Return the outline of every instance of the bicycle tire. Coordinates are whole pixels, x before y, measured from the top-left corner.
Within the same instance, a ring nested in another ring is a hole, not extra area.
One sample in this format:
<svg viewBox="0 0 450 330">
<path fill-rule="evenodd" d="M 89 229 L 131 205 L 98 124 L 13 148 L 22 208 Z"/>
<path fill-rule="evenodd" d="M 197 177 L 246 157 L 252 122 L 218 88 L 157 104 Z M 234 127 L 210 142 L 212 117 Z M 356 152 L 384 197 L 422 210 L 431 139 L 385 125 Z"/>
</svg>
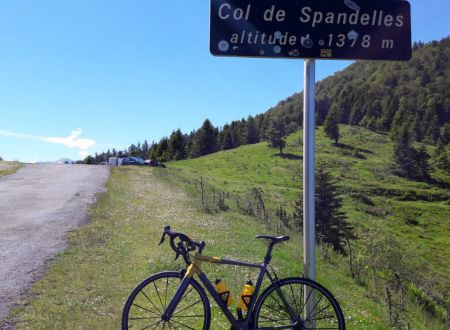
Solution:
<svg viewBox="0 0 450 330">
<path fill-rule="evenodd" d="M 287 327 L 291 329 L 332 329 L 345 330 L 345 320 L 341 309 L 338 303 L 331 293 L 321 285 L 309 279 L 297 277 L 292 277 L 279 280 L 270 285 L 259 297 L 255 307 L 253 325 L 257 328 L 271 328 L 276 329 L 277 327 L 285 329 Z M 309 315 L 305 315 L 307 302 L 311 302 Z M 280 293 L 281 292 L 286 302 L 287 303 L 283 303 Z M 315 295 L 315 301 L 313 301 Z"/>
<path fill-rule="evenodd" d="M 210 326 L 211 313 L 209 300 L 204 290 L 201 286 L 195 279 L 191 279 L 190 283 L 169 321 L 164 321 L 162 318 L 163 313 L 179 284 L 183 276 L 178 272 L 162 272 L 153 275 L 141 282 L 133 291 L 128 298 L 123 310 L 122 319 L 122 329 L 126 330 L 130 328 L 147 329 L 200 329 L 207 330 Z"/>
</svg>

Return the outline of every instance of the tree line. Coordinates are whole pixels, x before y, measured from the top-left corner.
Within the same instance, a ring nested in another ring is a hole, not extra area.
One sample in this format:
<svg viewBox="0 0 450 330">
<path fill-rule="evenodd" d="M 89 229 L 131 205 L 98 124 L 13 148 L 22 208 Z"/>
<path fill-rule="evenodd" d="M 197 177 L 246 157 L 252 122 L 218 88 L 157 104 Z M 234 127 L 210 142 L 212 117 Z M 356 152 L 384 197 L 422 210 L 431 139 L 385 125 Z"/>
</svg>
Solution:
<svg viewBox="0 0 450 330">
<path fill-rule="evenodd" d="M 384 132 L 389 132 L 395 135 L 403 125 L 407 124 L 415 141 L 434 145 L 440 141 L 447 145 L 450 141 L 450 95 L 448 91 L 450 87 L 450 38 L 446 38 L 440 41 L 433 41 L 429 43 L 414 43 L 412 60 L 408 62 L 356 62 L 344 70 L 317 83 L 316 88 L 316 120 L 318 125 L 323 125 L 329 116 L 335 117 L 338 123 L 359 126 L 375 131 Z M 276 115 L 282 118 L 289 133 L 298 130 L 302 124 L 303 93 L 293 95 L 282 101 L 275 107 L 269 110 L 267 114 Z"/>
<path fill-rule="evenodd" d="M 261 115 L 257 117 L 250 116 L 246 119 L 242 119 L 238 121 L 234 121 L 221 127 L 215 127 L 209 119 L 205 120 L 200 128 L 188 134 L 183 132 L 179 129 L 173 131 L 169 137 L 164 137 L 158 142 L 152 142 L 150 145 L 146 139 L 143 143 L 132 144 L 125 150 L 117 150 L 113 149 L 102 153 L 87 157 L 84 162 L 93 164 L 107 161 L 108 158 L 114 156 L 122 157 L 129 156 L 136 156 L 146 159 L 157 159 L 161 161 L 184 160 L 182 159 L 201 157 L 218 151 L 236 148 L 242 145 L 254 144 L 264 140 L 267 140 L 271 146 L 279 149 L 281 154 L 285 144 L 284 137 L 288 134 L 282 122 L 276 118 L 271 118 Z"/>
<path fill-rule="evenodd" d="M 324 125 L 326 134 L 338 145 L 339 139 L 339 131 L 338 124 L 346 124 L 364 127 L 371 130 L 390 134 L 395 143 L 394 158 L 397 164 L 397 174 L 416 180 L 424 180 L 428 178 L 429 157 L 423 147 L 418 151 L 414 146 L 414 142 L 435 145 L 438 154 L 434 155 L 436 166 L 445 171 L 450 171 L 449 151 L 450 135 L 450 49 L 450 37 L 439 41 L 433 41 L 427 44 L 420 42 L 414 43 L 412 60 L 408 62 L 356 62 L 344 70 L 316 84 L 316 125 Z M 234 121 L 221 127 L 215 127 L 209 119 L 205 120 L 200 128 L 189 133 L 184 133 L 179 129 L 173 131 L 171 135 L 149 145 L 147 141 L 130 145 L 127 150 L 119 151 L 113 150 L 87 157 L 83 162 L 94 163 L 105 161 L 112 156 L 137 156 L 147 159 L 157 159 L 163 161 L 168 161 L 199 157 L 219 151 L 231 149 L 244 145 L 267 141 L 271 147 L 278 149 L 282 155 L 285 144 L 285 137 L 301 128 L 303 117 L 303 94 L 292 95 L 264 113 L 256 116 Z"/>
</svg>

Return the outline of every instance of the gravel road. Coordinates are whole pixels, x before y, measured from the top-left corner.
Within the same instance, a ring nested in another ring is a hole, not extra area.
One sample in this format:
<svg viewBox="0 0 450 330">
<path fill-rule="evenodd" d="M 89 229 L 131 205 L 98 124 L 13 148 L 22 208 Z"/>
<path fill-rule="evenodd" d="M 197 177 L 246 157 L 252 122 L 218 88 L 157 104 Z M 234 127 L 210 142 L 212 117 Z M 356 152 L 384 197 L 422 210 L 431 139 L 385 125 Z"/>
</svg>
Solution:
<svg viewBox="0 0 450 330">
<path fill-rule="evenodd" d="M 27 165 L 14 174 L 0 178 L 0 325 L 7 316 L 13 303 L 19 298 L 27 293 L 33 280 L 41 274 L 46 261 L 65 248 L 66 244 L 65 236 L 68 231 L 82 224 L 87 218 L 87 209 L 96 199 L 96 194 L 105 191 L 105 183 L 109 173 L 108 167 L 104 166 L 44 164 L 46 165 Z"/>
</svg>

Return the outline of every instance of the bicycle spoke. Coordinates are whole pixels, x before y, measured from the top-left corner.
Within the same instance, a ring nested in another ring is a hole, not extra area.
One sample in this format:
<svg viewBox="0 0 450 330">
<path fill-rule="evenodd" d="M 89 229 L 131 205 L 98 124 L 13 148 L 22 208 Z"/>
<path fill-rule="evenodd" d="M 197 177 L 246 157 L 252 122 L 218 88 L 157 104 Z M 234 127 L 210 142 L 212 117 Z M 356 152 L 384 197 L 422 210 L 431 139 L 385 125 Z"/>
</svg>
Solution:
<svg viewBox="0 0 450 330">
<path fill-rule="evenodd" d="M 178 321 L 174 320 L 172 321 L 184 327 L 189 329 L 196 330 L 196 329 L 186 325 Z"/>
<path fill-rule="evenodd" d="M 160 316 L 160 315 L 148 309 L 134 303 L 133 302 L 133 306 L 135 306 L 141 309 L 151 313 L 158 316 L 159 318 Z"/>
<path fill-rule="evenodd" d="M 155 283 L 156 282 L 153 282 L 154 288 L 155 286 L 156 293 L 157 293 L 162 307 L 164 308 L 164 306 L 162 302 L 161 295 L 160 297 L 159 291 Z"/>
<path fill-rule="evenodd" d="M 130 317 L 129 320 L 147 320 L 154 319 L 158 319 L 161 317 L 159 316 L 157 317 Z"/>
<path fill-rule="evenodd" d="M 281 302 L 277 301 L 272 295 L 270 296 L 278 305 L 279 307 L 280 305 L 281 310 L 278 311 L 282 311 L 286 313 L 285 314 L 290 317 L 292 316 L 290 315 L 288 315 L 290 314 L 286 311 L 284 306 L 279 303 Z"/>
<path fill-rule="evenodd" d="M 260 321 L 260 323 L 269 322 L 274 322 L 281 323 L 283 321 L 291 321 L 291 318 L 286 319 L 282 319 L 278 320 L 269 318 L 270 317 L 263 316 L 261 315 L 262 318 L 266 319 L 266 321 Z"/>
<path fill-rule="evenodd" d="M 201 300 L 199 300 L 189 306 L 181 310 L 174 314 L 172 315 L 175 316 L 180 313 L 192 307 L 201 302 Z"/>
<path fill-rule="evenodd" d="M 171 317 L 182 318 L 202 318 L 205 316 L 203 315 L 180 315 L 178 316 L 173 316 Z"/>
<path fill-rule="evenodd" d="M 320 299 L 317 300 L 314 306 L 310 312 L 311 313 L 314 311 L 324 296 L 322 293 L 322 297 L 321 295 Z M 309 315 L 304 318 L 308 318 L 310 317 Z M 316 314 L 318 313 L 314 314 L 314 315 L 318 315 Z"/>
<path fill-rule="evenodd" d="M 281 280 L 279 284 L 273 285 L 267 293 L 263 293 L 261 298 L 262 302 L 257 305 L 255 313 L 255 327 L 263 329 L 316 329 L 325 330 L 327 329 L 342 330 L 344 322 L 339 306 L 328 291 L 315 283 L 301 278 L 293 278 L 291 279 Z M 308 312 L 307 318 L 300 317 Z M 307 309 L 310 305 L 312 310 Z"/>
<path fill-rule="evenodd" d="M 300 305 L 302 301 L 303 298 L 304 300 L 304 285 L 301 285 L 300 292 L 301 290 L 300 301 Z M 305 306 L 304 304 L 303 307 L 298 311 L 299 313 L 300 316 L 301 314 L 302 313 Z"/>
<path fill-rule="evenodd" d="M 142 293 L 145 297 L 157 311 L 158 313 L 162 314 L 162 313 L 159 309 L 151 300 L 144 291 L 144 290 L 141 291 Z"/>
<path fill-rule="evenodd" d="M 311 295 L 312 294 L 312 290 L 310 290 L 308 296 L 305 300 L 304 304 L 301 310 L 302 311 L 304 310 Z"/>
<path fill-rule="evenodd" d="M 166 281 L 166 287 L 165 298 L 164 305 L 164 309 L 165 311 L 167 306 L 167 302 L 168 284 L 169 278 L 167 276 Z"/>
<path fill-rule="evenodd" d="M 289 284 L 289 287 L 291 291 L 294 302 L 294 306 L 297 310 L 297 303 L 295 297 L 294 290 L 293 292 L 292 286 L 293 285 Z"/>
<path fill-rule="evenodd" d="M 148 328 L 152 327 L 152 329 L 156 329 L 156 327 L 164 320 L 159 320 L 159 321 L 150 325 L 140 329 L 141 330 L 150 329 Z"/>
<path fill-rule="evenodd" d="M 194 287 L 191 287 L 183 296 L 180 300 L 181 301 L 191 292 L 193 291 Z"/>
<path fill-rule="evenodd" d="M 310 318 L 307 319 L 310 319 L 319 314 L 323 311 L 329 308 L 330 307 L 332 307 L 331 304 L 328 304 L 328 305 L 320 310 L 314 314 L 308 317 Z"/>
<path fill-rule="evenodd" d="M 286 314 L 289 318 L 290 316 L 290 315 L 283 310 L 276 309 L 273 307 L 269 305 L 264 305 L 264 307 L 268 308 L 274 311 L 275 312 L 279 313 L 281 312 L 285 312 L 284 314 Z"/>
<path fill-rule="evenodd" d="M 329 319 L 333 319 L 336 317 L 333 315 L 327 315 L 329 316 L 324 316 L 319 318 L 309 319 L 307 320 L 319 320 L 317 321 Z"/>
<path fill-rule="evenodd" d="M 205 330 L 210 328 L 210 308 L 206 294 L 198 282 L 193 279 L 187 286 L 182 295 L 179 295 L 177 301 L 173 300 L 180 282 L 180 276 L 178 272 L 164 272 L 153 275 L 139 284 L 130 296 L 125 306 L 122 319 L 122 324 L 127 325 L 126 329 L 155 330 L 177 330 L 184 329 Z M 171 303 L 176 306 L 172 313 L 171 320 L 163 320 L 163 314 Z"/>
</svg>

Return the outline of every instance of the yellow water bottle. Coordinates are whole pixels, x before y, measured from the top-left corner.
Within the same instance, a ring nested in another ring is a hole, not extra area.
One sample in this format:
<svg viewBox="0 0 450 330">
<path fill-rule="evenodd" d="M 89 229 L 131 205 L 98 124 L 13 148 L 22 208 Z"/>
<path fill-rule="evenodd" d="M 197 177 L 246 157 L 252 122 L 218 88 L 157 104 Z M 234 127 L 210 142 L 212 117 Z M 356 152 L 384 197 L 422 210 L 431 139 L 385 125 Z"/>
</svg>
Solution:
<svg viewBox="0 0 450 330">
<path fill-rule="evenodd" d="M 220 279 L 216 279 L 215 284 L 216 290 L 220 295 L 222 300 L 228 307 L 233 304 L 233 298 L 230 293 L 230 291 L 227 287 L 225 283 Z"/>
<path fill-rule="evenodd" d="M 247 311 L 251 301 L 251 298 L 254 292 L 254 288 L 253 283 L 250 279 L 244 286 L 241 292 L 239 300 L 237 305 L 238 311 L 241 310 Z"/>
</svg>

